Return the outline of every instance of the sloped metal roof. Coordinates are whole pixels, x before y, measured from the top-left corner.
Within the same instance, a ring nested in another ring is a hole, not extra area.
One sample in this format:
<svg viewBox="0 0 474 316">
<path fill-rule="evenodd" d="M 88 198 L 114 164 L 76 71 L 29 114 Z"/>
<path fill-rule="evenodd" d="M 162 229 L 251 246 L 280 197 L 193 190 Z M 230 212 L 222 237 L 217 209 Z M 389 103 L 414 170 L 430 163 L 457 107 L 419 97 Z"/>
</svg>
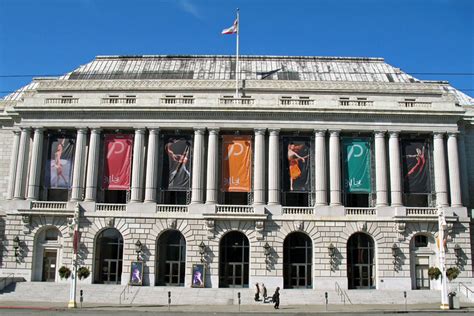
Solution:
<svg viewBox="0 0 474 316">
<path fill-rule="evenodd" d="M 250 80 L 294 80 L 317 81 L 346 81 L 369 82 L 395 82 L 400 83 L 417 82 L 418 80 L 394 67 L 386 63 L 380 58 L 319 57 L 258 56 L 240 56 L 240 78 Z M 158 55 L 156 56 L 99 56 L 91 62 L 76 69 L 63 78 L 69 80 L 87 80 L 148 79 L 187 79 L 228 80 L 235 79 L 235 56 L 186 56 Z"/>
</svg>

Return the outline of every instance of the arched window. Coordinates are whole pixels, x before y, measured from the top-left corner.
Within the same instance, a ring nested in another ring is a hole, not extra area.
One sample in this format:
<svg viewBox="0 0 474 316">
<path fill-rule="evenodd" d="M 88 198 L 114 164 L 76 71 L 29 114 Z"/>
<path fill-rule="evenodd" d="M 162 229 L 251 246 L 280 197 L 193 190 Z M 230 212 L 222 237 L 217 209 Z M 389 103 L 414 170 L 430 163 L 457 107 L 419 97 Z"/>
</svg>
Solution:
<svg viewBox="0 0 474 316">
<path fill-rule="evenodd" d="M 94 281 L 95 283 L 114 284 L 120 284 L 121 282 L 122 269 L 123 251 L 123 240 L 122 236 L 118 230 L 113 228 L 103 230 L 96 239 L 95 250 L 95 260 Z"/>
<path fill-rule="evenodd" d="M 219 287 L 249 287 L 249 242 L 247 238 L 243 233 L 237 231 L 233 231 L 228 233 L 221 239 L 220 243 L 219 256 L 220 260 L 219 267 Z"/>
<path fill-rule="evenodd" d="M 312 241 L 305 233 L 295 232 L 288 235 L 285 239 L 283 248 L 284 262 L 283 270 L 284 280 L 284 288 L 311 288 L 312 284 Z"/>
<path fill-rule="evenodd" d="M 185 278 L 186 245 L 185 237 L 178 231 L 174 230 L 169 230 L 162 233 L 158 240 L 157 251 L 157 257 L 156 268 L 157 268 L 155 284 L 161 286 L 184 286 Z"/>
<path fill-rule="evenodd" d="M 374 244 L 373 240 L 369 235 L 362 233 L 357 233 L 350 236 L 347 246 L 347 255 L 348 253 L 347 263 L 348 285 L 349 289 L 370 289 L 375 288 L 375 274 L 374 251 Z"/>
</svg>

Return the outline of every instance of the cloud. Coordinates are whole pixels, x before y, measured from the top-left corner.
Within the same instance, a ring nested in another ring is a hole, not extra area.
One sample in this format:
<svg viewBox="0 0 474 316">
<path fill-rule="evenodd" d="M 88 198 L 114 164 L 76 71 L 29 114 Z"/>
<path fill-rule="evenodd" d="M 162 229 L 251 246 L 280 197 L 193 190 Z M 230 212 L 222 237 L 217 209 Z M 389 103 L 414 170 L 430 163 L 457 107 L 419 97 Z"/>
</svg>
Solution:
<svg viewBox="0 0 474 316">
<path fill-rule="evenodd" d="M 203 20 L 203 16 L 202 15 L 196 6 L 189 0 L 179 0 L 178 2 L 178 6 L 184 11 L 190 14 L 196 18 L 200 20 Z"/>
</svg>

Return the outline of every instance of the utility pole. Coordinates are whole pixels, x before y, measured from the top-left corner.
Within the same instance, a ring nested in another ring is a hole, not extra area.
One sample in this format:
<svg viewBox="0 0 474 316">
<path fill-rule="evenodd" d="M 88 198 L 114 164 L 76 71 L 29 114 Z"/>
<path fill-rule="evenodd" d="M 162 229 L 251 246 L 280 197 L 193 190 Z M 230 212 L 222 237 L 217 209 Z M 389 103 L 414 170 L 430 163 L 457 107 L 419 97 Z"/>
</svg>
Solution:
<svg viewBox="0 0 474 316">
<path fill-rule="evenodd" d="M 439 244 L 439 262 L 441 273 L 441 302 L 440 309 L 445 310 L 449 309 L 448 296 L 448 292 L 446 278 L 445 245 L 444 240 L 445 242 L 445 232 L 447 225 L 444 210 L 441 206 L 438 206 L 438 220 L 439 230 L 438 234 Z"/>
<path fill-rule="evenodd" d="M 68 308 L 77 308 L 76 298 L 77 278 L 77 255 L 79 244 L 79 225 L 80 207 L 78 202 L 76 204 L 74 212 L 74 216 L 71 225 L 73 228 L 73 247 L 72 264 L 71 283 L 70 292 L 70 296 L 68 306 Z"/>
</svg>

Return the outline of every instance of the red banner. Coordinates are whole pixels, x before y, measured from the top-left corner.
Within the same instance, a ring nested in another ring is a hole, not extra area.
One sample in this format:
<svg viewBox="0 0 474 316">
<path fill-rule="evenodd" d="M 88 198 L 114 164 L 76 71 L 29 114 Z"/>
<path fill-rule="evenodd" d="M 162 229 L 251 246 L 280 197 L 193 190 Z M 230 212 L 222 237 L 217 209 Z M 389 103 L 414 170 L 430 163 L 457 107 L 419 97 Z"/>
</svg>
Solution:
<svg viewBox="0 0 474 316">
<path fill-rule="evenodd" d="M 105 154 L 104 173 L 102 185 L 102 189 L 113 190 L 129 190 L 130 186 L 131 161 L 132 153 L 133 135 L 125 135 L 119 134 L 117 135 L 105 135 Z"/>
</svg>

